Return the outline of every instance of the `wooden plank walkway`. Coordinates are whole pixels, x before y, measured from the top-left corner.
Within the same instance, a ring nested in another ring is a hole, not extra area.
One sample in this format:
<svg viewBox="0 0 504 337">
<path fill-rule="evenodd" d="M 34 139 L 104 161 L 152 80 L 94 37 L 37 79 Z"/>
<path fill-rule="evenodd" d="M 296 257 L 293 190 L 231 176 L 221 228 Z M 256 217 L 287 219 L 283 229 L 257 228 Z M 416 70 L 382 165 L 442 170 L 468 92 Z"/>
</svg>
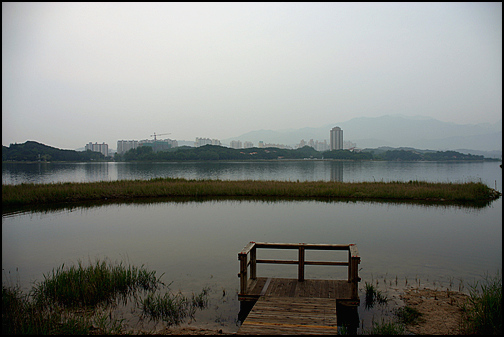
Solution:
<svg viewBox="0 0 504 337">
<path fill-rule="evenodd" d="M 255 280 L 250 280 L 247 293 L 253 296 L 258 296 L 258 299 L 237 333 L 240 334 L 337 334 L 337 323 L 336 300 L 352 300 L 352 284 L 345 280 L 319 280 L 309 279 L 301 282 L 295 279 L 275 278 L 268 278 L 260 277 Z"/>
<path fill-rule="evenodd" d="M 343 300 L 352 300 L 352 284 L 345 280 L 329 280 L 307 279 L 301 282 L 295 279 L 259 277 L 253 280 L 249 280 L 246 293 L 251 297 L 259 298 L 261 296 L 288 297 L 304 297 L 329 298 Z"/>
<path fill-rule="evenodd" d="M 331 298 L 318 298 L 300 297 L 294 298 L 280 297 L 262 296 L 256 303 L 237 333 L 238 334 L 270 335 L 277 334 L 328 334 L 333 335 L 337 334 L 336 300 Z"/>
</svg>

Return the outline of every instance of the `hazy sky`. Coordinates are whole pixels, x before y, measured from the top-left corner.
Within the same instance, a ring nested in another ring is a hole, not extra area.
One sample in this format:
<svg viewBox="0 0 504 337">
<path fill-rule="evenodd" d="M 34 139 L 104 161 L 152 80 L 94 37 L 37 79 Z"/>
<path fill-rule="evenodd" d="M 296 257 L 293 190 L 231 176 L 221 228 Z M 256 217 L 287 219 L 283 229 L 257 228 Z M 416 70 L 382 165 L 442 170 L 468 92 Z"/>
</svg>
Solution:
<svg viewBox="0 0 504 337">
<path fill-rule="evenodd" d="M 153 134 L 171 133 L 168 138 L 194 141 L 195 137 L 226 139 L 252 130 L 314 127 L 346 121 L 355 117 L 371 117 L 389 114 L 420 115 L 457 123 L 494 123 L 502 118 L 502 3 L 144 3 L 2 3 L 2 145 L 34 140 L 54 147 L 72 149 L 83 147 L 88 142 L 106 142 L 114 150 L 118 139 L 147 139 Z"/>
</svg>

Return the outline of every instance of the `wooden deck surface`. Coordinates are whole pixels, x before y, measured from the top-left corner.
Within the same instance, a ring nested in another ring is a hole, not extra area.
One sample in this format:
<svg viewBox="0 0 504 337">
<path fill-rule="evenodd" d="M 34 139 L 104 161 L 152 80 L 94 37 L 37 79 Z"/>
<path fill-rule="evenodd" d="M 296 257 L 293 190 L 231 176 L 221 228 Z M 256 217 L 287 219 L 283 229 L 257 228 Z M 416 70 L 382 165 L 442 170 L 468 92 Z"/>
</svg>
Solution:
<svg viewBox="0 0 504 337">
<path fill-rule="evenodd" d="M 342 300 L 351 299 L 352 284 L 345 280 L 324 280 L 308 279 L 301 282 L 295 279 L 258 277 L 256 280 L 249 280 L 246 292 L 248 296 L 257 298 L 260 296 L 291 297 L 303 297 L 330 298 Z"/>
<path fill-rule="evenodd" d="M 249 281 L 247 289 L 248 299 L 258 299 L 239 329 L 238 334 L 337 334 L 337 327 L 336 300 L 351 300 L 351 283 L 344 280 L 305 280 L 300 282 L 296 279 L 274 278 L 259 278 Z"/>
<path fill-rule="evenodd" d="M 278 334 L 329 334 L 333 335 L 337 334 L 336 300 L 329 298 L 319 298 L 299 297 L 295 298 L 281 297 L 261 296 L 241 326 L 237 334 L 271 335 Z"/>
</svg>

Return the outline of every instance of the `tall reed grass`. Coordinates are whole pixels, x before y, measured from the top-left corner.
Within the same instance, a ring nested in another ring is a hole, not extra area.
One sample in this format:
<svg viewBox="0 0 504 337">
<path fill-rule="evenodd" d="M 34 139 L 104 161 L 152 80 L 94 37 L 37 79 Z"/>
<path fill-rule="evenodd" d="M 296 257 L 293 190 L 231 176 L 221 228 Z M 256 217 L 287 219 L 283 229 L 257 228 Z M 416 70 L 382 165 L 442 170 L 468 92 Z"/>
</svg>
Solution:
<svg viewBox="0 0 504 337">
<path fill-rule="evenodd" d="M 162 283 L 156 276 L 154 271 L 149 271 L 143 268 L 139 268 L 132 266 L 124 267 L 121 262 L 119 265 L 109 264 L 107 265 L 105 261 L 96 261 L 95 265 L 84 266 L 80 260 L 77 266 L 73 265 L 66 269 L 64 265 L 52 271 L 51 275 L 44 275 L 45 279 L 41 282 L 36 283 L 33 289 L 33 295 L 36 302 L 42 305 L 47 305 L 55 303 L 65 307 L 94 307 L 102 303 L 110 304 L 119 299 L 126 301 L 129 296 L 135 293 L 139 290 L 148 291 L 154 291 L 158 289 Z"/>
<path fill-rule="evenodd" d="M 385 304 L 389 301 L 388 300 L 387 296 L 385 295 L 371 284 L 367 282 L 365 282 L 365 305 L 366 309 L 373 308 L 373 307 L 375 303 L 381 304 Z"/>
<path fill-rule="evenodd" d="M 202 309 L 206 307 L 208 302 L 207 297 L 208 289 L 203 289 L 202 293 L 196 295 L 193 293 L 191 299 L 181 293 L 174 294 L 166 293 L 164 295 L 156 294 L 149 294 L 143 301 L 142 306 L 144 314 L 152 320 L 162 320 L 170 326 L 180 324 L 188 317 L 193 318 L 197 309 Z"/>
<path fill-rule="evenodd" d="M 101 200 L 128 200 L 142 198 L 157 198 L 186 197 L 197 198 L 220 197 L 260 197 L 304 198 L 308 199 L 317 198 L 375 199 L 398 200 L 423 200 L 457 202 L 467 202 L 490 201 L 500 197 L 500 193 L 479 182 L 457 183 L 433 183 L 418 181 L 400 182 L 396 181 L 388 182 L 365 182 L 351 183 L 316 181 L 312 182 L 270 181 L 255 181 L 251 180 L 235 181 L 209 180 L 191 180 L 175 178 L 157 178 L 149 180 L 125 180 L 101 182 L 36 184 L 26 183 L 18 185 L 2 185 L 2 206 L 14 206 Z"/>
</svg>

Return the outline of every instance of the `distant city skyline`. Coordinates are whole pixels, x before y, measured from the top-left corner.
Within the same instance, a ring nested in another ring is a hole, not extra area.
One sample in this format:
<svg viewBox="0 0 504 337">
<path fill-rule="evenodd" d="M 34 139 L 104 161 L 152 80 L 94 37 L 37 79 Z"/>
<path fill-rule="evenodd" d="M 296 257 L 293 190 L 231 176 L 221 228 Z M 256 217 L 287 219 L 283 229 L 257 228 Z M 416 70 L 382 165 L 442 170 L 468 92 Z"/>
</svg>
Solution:
<svg viewBox="0 0 504 337">
<path fill-rule="evenodd" d="M 413 147 L 421 149 L 442 150 L 468 149 L 492 151 L 502 149 L 502 123 L 491 124 L 464 125 L 449 123 L 444 123 L 432 118 L 412 117 L 401 115 L 388 115 L 375 118 L 357 118 L 339 124 L 345 125 L 351 137 L 346 137 L 343 143 L 345 148 L 355 147 L 360 148 L 385 146 L 400 147 Z M 322 142 L 327 139 L 328 126 L 319 128 L 306 128 L 295 130 L 282 130 L 278 131 L 266 130 L 259 130 L 226 140 L 216 139 L 223 145 L 232 147 L 231 140 L 237 140 L 244 142 L 252 142 L 255 146 L 259 146 L 259 141 L 284 147 L 297 148 L 303 140 L 307 144 L 310 140 Z M 181 145 L 194 146 L 194 140 L 170 140 Z M 361 139 L 364 135 L 375 139 L 371 144 L 369 140 Z M 447 139 L 434 139 L 440 136 Z M 379 137 L 385 137 L 380 142 Z M 395 143 L 389 143 L 395 138 Z M 422 141 L 421 136 L 427 137 Z M 145 142 L 152 140 L 138 140 Z M 427 138 L 433 138 L 430 142 Z M 305 132 L 311 130 L 309 134 Z"/>
</svg>

